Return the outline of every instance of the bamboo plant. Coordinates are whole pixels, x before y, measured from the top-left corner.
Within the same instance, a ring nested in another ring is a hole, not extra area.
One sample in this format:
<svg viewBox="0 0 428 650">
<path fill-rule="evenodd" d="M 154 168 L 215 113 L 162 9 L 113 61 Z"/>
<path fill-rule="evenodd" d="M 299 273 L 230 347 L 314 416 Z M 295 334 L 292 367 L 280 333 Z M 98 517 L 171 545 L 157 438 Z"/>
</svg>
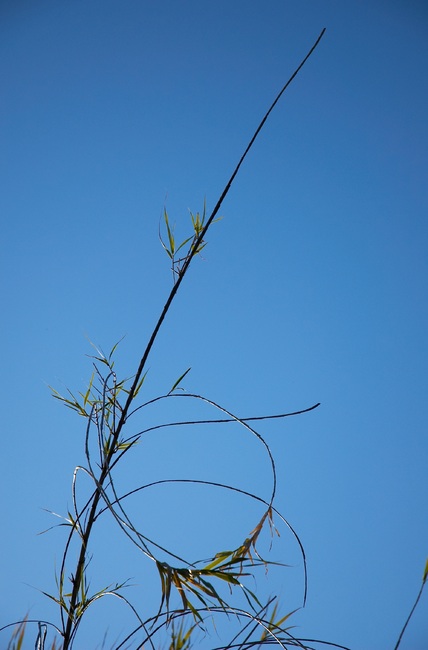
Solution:
<svg viewBox="0 0 428 650">
<path fill-rule="evenodd" d="M 188 650 L 195 642 L 197 631 L 208 634 L 208 620 L 234 617 L 237 622 L 232 638 L 220 648 L 244 650 L 276 644 L 283 648 L 313 648 L 319 644 L 339 648 L 344 646 L 294 636 L 289 625 L 293 612 L 283 612 L 275 595 L 263 603 L 250 587 L 258 569 L 278 564 L 262 556 L 259 546 L 260 535 L 266 530 L 275 537 L 278 526 L 286 526 L 295 538 L 303 559 L 304 607 L 307 587 L 306 561 L 303 545 L 290 524 L 275 506 L 277 479 L 274 459 L 266 440 L 254 426 L 263 420 L 301 415 L 320 406 L 315 404 L 298 411 L 265 416 L 239 417 L 202 395 L 185 393 L 179 389 L 190 368 L 182 373 L 169 389 L 157 397 L 143 401 L 148 359 L 163 323 L 193 260 L 205 247 L 209 229 L 219 217 L 219 211 L 246 157 L 274 107 L 317 47 L 324 30 L 278 94 L 255 131 L 211 213 L 207 214 L 205 204 L 200 212 L 190 213 L 190 235 L 178 242 L 166 208 L 163 214 L 163 225 L 159 233 L 161 244 L 170 260 L 173 285 L 132 377 L 117 378 L 115 366 L 117 343 L 107 355 L 97 348 L 92 360 L 92 375 L 86 390 L 76 393 L 70 391 L 64 395 L 52 388 L 53 396 L 85 420 L 84 442 L 86 465 L 75 468 L 72 480 L 72 509 L 64 516 L 62 524 L 68 531 L 61 562 L 57 574 L 57 592 L 45 595 L 55 602 L 59 611 L 58 622 L 24 620 L 15 625 L 7 650 L 19 650 L 23 647 L 25 631 L 31 623 L 37 625 L 35 647 L 39 650 L 69 650 L 80 647 L 79 630 L 82 620 L 90 615 L 91 605 L 109 596 L 117 597 L 129 607 L 135 618 L 135 624 L 115 646 L 115 650 L 165 647 L 166 637 L 169 650 Z M 149 431 L 166 427 L 203 424 L 237 423 L 256 439 L 267 456 L 271 468 L 272 486 L 269 500 L 224 483 L 191 479 L 160 479 L 149 486 L 190 481 L 193 485 L 204 484 L 239 494 L 262 505 L 263 513 L 250 532 L 244 531 L 241 544 L 231 550 L 220 550 L 207 560 L 189 562 L 178 556 L 174 549 L 166 549 L 149 538 L 128 514 L 126 507 L 127 499 L 146 490 L 149 484 L 138 485 L 126 494 L 119 494 L 114 480 L 117 467 L 126 463 L 135 446 L 144 442 L 144 437 Z M 90 588 L 89 566 L 92 549 L 92 533 L 100 518 L 111 516 L 121 532 L 141 554 L 141 559 L 154 563 L 159 579 L 159 598 L 153 612 L 142 612 L 123 594 L 127 583 L 118 583 L 94 592 Z M 134 425 L 136 413 L 140 416 L 155 402 L 168 402 L 180 399 L 201 402 L 215 410 L 218 416 L 207 420 L 164 422 L 136 432 Z M 82 474 L 90 479 L 92 488 L 82 503 L 77 497 L 77 485 Z M 47 636 L 55 637 L 47 646 Z"/>
</svg>

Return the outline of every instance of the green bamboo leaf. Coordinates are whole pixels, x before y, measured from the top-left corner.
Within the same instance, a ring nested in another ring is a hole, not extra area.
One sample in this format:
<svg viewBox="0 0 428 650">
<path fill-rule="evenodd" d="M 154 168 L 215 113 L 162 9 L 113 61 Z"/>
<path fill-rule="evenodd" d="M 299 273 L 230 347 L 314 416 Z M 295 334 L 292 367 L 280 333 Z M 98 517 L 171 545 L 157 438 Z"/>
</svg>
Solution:
<svg viewBox="0 0 428 650">
<path fill-rule="evenodd" d="M 75 521 L 70 511 L 67 512 L 69 518 L 64 520 L 73 526 L 75 526 Z"/>
<path fill-rule="evenodd" d="M 188 609 L 192 612 L 193 615 L 195 620 L 197 620 L 202 623 L 203 623 L 203 619 L 201 615 L 192 604 L 191 602 L 187 601 L 187 605 Z"/>
<path fill-rule="evenodd" d="M 297 609 L 294 610 L 281 618 L 277 621 L 276 621 L 271 624 L 277 628 L 280 628 L 285 621 L 287 620 L 294 614 L 299 610 Z"/>
<path fill-rule="evenodd" d="M 25 624 L 21 626 L 21 629 L 18 635 L 17 639 L 17 643 L 16 650 L 21 650 L 23 641 L 24 640 L 25 630 Z"/>
<path fill-rule="evenodd" d="M 135 439 L 131 441 L 121 440 L 117 443 L 115 449 L 118 450 L 125 451 L 136 445 L 140 443 L 140 438 L 135 438 Z"/>
<path fill-rule="evenodd" d="M 62 397 L 60 393 L 55 389 L 52 386 L 48 385 L 48 387 L 51 392 L 53 397 L 55 397 L 59 399 L 62 399 Z"/>
<path fill-rule="evenodd" d="M 73 395 L 73 401 L 66 398 L 61 395 L 52 389 L 52 396 L 60 401 L 64 403 L 65 406 L 75 411 L 80 415 L 86 417 L 90 417 L 86 411 L 80 404 Z"/>
<path fill-rule="evenodd" d="M 167 230 L 170 248 L 169 251 L 167 250 L 172 258 L 173 255 L 174 257 L 175 249 L 175 242 L 172 229 L 170 228 L 168 216 L 166 209 L 164 209 L 164 218 Z"/>
<path fill-rule="evenodd" d="M 147 370 L 143 375 L 136 387 L 134 394 L 134 398 L 137 396 L 144 382 L 148 372 Z"/>
<path fill-rule="evenodd" d="M 199 215 L 199 211 L 195 216 L 192 212 L 190 212 L 193 228 L 196 236 L 198 236 L 200 233 L 202 229 L 202 223 Z"/>
<path fill-rule="evenodd" d="M 200 579 L 201 583 L 201 590 L 203 584 L 208 591 L 206 593 L 219 602 L 222 603 L 224 602 L 213 585 L 209 581 L 205 580 L 201 577 Z M 234 577 L 226 575 L 216 575 L 215 577 L 221 579 L 234 586 L 240 586 L 240 584 Z"/>
<path fill-rule="evenodd" d="M 16 626 L 7 647 L 7 650 L 21 650 L 23 641 L 24 639 L 27 622 L 28 617 L 26 616 L 24 620 Z"/>
<path fill-rule="evenodd" d="M 249 606 L 254 609 L 253 601 L 258 607 L 262 608 L 262 604 L 261 603 L 255 594 L 249 588 L 245 587 L 243 587 L 243 592 L 246 599 L 249 604 Z"/>
<path fill-rule="evenodd" d="M 239 581 L 233 574 L 224 572 L 213 572 L 211 575 L 216 578 L 223 581 L 236 586 L 240 586 L 240 582 Z M 200 581 L 203 581 L 202 577 Z"/>
<path fill-rule="evenodd" d="M 172 621 L 171 642 L 169 646 L 169 650 L 188 650 L 191 645 L 191 636 L 194 630 L 197 626 L 197 624 L 192 625 L 185 633 L 186 622 L 182 619 L 179 627 L 177 632 L 174 625 L 174 621 Z"/>
<path fill-rule="evenodd" d="M 99 356 L 96 356 L 88 355 L 89 357 L 94 359 L 110 367 L 109 361 L 106 356 L 101 349 L 96 346 L 93 342 L 89 340 L 90 345 L 95 349 Z"/>
<path fill-rule="evenodd" d="M 272 611 L 272 613 L 267 623 L 267 628 L 263 632 L 260 640 L 263 641 L 269 637 L 269 631 L 275 634 L 285 630 L 281 628 L 282 624 L 298 611 L 298 609 L 292 611 L 281 618 L 277 620 L 276 618 L 278 609 L 278 603 L 276 603 Z M 289 629 L 289 628 L 284 628 Z"/>
<path fill-rule="evenodd" d="M 205 223 L 206 211 L 206 200 L 204 200 L 204 204 L 202 214 L 202 219 L 199 212 L 197 212 L 195 216 L 189 209 L 189 211 L 191 216 L 193 228 L 196 236 L 199 236 L 200 233 L 203 229 Z"/>
<path fill-rule="evenodd" d="M 230 557 L 233 555 L 234 551 L 223 551 L 225 552 L 220 552 L 216 554 L 213 561 L 209 564 L 204 567 L 205 570 L 210 570 L 223 563 L 226 558 Z"/>
<path fill-rule="evenodd" d="M 182 248 L 190 241 L 193 239 L 193 235 L 192 237 L 189 237 L 182 242 L 177 248 L 175 252 L 177 252 Z"/>
<path fill-rule="evenodd" d="M 186 583 L 185 587 L 187 591 L 194 595 L 204 607 L 208 607 L 209 604 L 207 602 L 203 597 L 200 592 L 198 587 L 193 587 L 190 583 Z M 184 589 L 184 585 L 183 587 L 180 582 L 180 588 L 176 585 L 183 602 L 183 607 L 185 610 L 188 609 L 192 611 L 193 614 L 196 611 L 193 605 L 189 600 L 185 594 Z"/>
<path fill-rule="evenodd" d="M 197 248 L 195 252 L 195 254 L 199 254 L 206 245 L 206 242 L 202 242 Z"/>
<path fill-rule="evenodd" d="M 188 373 L 191 369 L 191 367 L 189 367 L 177 380 L 174 384 L 170 390 L 168 394 L 171 394 L 178 386 L 182 380 Z"/>
<path fill-rule="evenodd" d="M 171 588 L 172 576 L 172 571 L 170 567 L 165 563 L 155 562 L 159 573 L 161 584 L 161 601 L 159 611 L 160 612 L 164 604 L 165 604 L 167 612 L 169 611 L 169 604 Z"/>
<path fill-rule="evenodd" d="M 92 373 L 89 383 L 89 384 L 88 388 L 86 392 L 83 396 L 83 404 L 85 407 L 88 402 L 91 392 L 95 373 Z"/>
<path fill-rule="evenodd" d="M 118 346 L 122 341 L 125 337 L 123 335 L 112 348 L 111 350 L 108 358 L 109 362 L 111 361 L 112 357 L 116 350 Z M 114 363 L 110 366 L 113 368 Z"/>
<path fill-rule="evenodd" d="M 44 591 L 40 591 L 42 594 L 52 600 L 67 612 L 67 608 L 65 603 L 66 602 L 61 599 L 59 599 L 52 595 Z M 71 594 L 70 594 L 65 596 L 71 596 Z"/>
<path fill-rule="evenodd" d="M 173 256 L 169 250 L 162 241 L 162 245 L 164 249 L 168 255 L 170 259 L 173 259 Z"/>
</svg>

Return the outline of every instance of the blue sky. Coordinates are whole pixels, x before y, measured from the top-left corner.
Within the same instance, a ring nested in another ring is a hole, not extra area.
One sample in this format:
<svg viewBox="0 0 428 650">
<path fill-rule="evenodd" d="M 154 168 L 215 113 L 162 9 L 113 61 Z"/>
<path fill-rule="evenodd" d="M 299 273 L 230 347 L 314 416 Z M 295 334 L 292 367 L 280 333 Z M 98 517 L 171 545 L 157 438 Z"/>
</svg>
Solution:
<svg viewBox="0 0 428 650">
<path fill-rule="evenodd" d="M 298 635 L 320 638 L 363 650 L 392 648 L 418 591 L 428 550 L 428 442 L 426 416 L 428 350 L 427 105 L 428 10 L 424 1 L 220 1 L 215 2 L 3 1 L 0 6 L 1 130 L 1 236 L 3 446 L 0 461 L 2 539 L 0 626 L 25 616 L 55 620 L 56 610 L 37 590 L 52 590 L 64 538 L 62 529 L 36 535 L 56 522 L 43 508 L 65 515 L 70 506 L 73 467 L 84 462 L 84 422 L 52 399 L 48 388 L 83 390 L 91 373 L 89 339 L 106 350 L 125 335 L 117 353 L 118 373 L 131 375 L 172 285 L 169 264 L 157 235 L 164 205 L 182 238 L 188 236 L 189 212 L 212 208 L 265 110 L 325 26 L 327 31 L 319 47 L 273 113 L 221 209 L 222 220 L 213 226 L 201 259 L 195 259 L 150 357 L 145 399 L 163 394 L 186 368 L 193 367 L 183 384 L 187 391 L 206 395 L 241 417 L 294 411 L 321 401 L 321 407 L 302 417 L 260 424 L 259 430 L 271 447 L 278 469 L 277 507 L 296 529 L 306 549 L 309 575 L 308 603 L 293 619 Z M 272 478 L 262 448 L 239 428 L 202 428 L 148 434 L 119 477 L 124 490 L 159 478 L 193 478 L 225 481 L 269 499 Z M 261 516 L 254 504 L 213 491 L 178 486 L 154 490 L 129 506 L 151 536 L 195 559 L 240 543 Z M 130 577 L 137 586 L 127 592 L 148 611 L 158 605 L 152 569 L 107 525 L 96 534 L 92 567 L 94 588 Z M 273 557 L 293 566 L 261 578 L 260 590 L 277 589 L 286 612 L 302 605 L 302 567 L 296 544 L 284 528 L 273 546 Z M 99 647 L 107 627 L 111 644 L 126 626 L 126 614 L 113 603 L 95 607 L 76 647 Z M 214 413 L 185 399 L 147 414 L 135 426 Z M 422 650 L 428 642 L 426 593 L 400 647 Z"/>
</svg>

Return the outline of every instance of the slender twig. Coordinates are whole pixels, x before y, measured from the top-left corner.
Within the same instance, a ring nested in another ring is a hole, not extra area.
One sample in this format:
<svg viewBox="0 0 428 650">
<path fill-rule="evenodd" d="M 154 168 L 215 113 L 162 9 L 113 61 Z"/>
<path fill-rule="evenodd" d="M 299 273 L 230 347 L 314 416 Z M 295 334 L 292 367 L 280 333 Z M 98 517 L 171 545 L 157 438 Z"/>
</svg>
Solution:
<svg viewBox="0 0 428 650">
<path fill-rule="evenodd" d="M 286 413 L 260 416 L 244 417 L 200 420 L 182 421 L 164 423 L 150 427 L 130 436 L 126 441 L 128 443 L 140 437 L 144 434 L 160 429 L 169 427 L 205 424 L 222 424 L 236 422 L 246 422 L 259 421 L 273 419 L 280 419 L 293 416 L 301 415 L 309 412 L 320 406 L 320 402 L 304 409 Z M 174 397 L 193 397 L 193 395 L 187 394 L 177 394 L 173 395 L 169 394 L 156 398 L 156 400 Z M 139 409 L 135 409 L 135 412 Z"/>
<path fill-rule="evenodd" d="M 415 601 L 402 629 L 398 638 L 396 645 L 394 646 L 394 650 L 396 650 L 399 648 L 402 638 L 409 623 L 412 617 L 422 595 L 428 577 L 428 573 L 426 572 L 423 579 L 421 586 Z M 428 560 L 427 562 L 427 568 L 428 566 Z"/>
</svg>

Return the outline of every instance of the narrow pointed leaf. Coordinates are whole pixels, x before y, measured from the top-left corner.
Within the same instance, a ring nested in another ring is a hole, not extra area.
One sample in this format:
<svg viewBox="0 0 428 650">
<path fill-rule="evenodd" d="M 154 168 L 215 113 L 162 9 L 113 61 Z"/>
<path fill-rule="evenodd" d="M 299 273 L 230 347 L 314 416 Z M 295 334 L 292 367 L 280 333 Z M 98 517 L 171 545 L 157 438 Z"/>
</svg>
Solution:
<svg viewBox="0 0 428 650">
<path fill-rule="evenodd" d="M 191 367 L 189 367 L 177 380 L 172 387 L 169 392 L 170 393 L 172 393 L 178 386 L 182 380 L 188 373 L 191 369 Z"/>
</svg>

